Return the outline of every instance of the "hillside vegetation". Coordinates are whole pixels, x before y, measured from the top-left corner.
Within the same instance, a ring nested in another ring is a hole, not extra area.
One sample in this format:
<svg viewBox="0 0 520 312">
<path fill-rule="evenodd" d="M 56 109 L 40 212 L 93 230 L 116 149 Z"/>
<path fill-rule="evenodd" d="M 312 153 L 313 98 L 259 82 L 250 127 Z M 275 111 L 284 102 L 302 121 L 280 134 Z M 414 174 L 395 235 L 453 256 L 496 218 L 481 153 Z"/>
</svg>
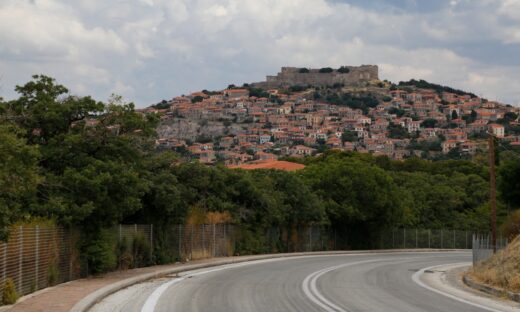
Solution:
<svg viewBox="0 0 520 312">
<path fill-rule="evenodd" d="M 520 236 L 517 236 L 504 250 L 500 251 L 490 259 L 473 268 L 470 274 L 477 280 L 483 283 L 490 285 L 495 286 L 515 292 L 520 292 Z"/>
</svg>

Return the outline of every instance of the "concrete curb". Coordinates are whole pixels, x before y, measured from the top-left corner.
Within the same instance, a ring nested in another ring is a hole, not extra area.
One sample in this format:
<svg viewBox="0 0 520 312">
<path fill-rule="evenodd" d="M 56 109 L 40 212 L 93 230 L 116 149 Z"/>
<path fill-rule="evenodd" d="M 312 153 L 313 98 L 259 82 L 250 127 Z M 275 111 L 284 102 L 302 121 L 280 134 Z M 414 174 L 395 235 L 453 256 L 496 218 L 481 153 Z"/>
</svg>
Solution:
<svg viewBox="0 0 520 312">
<path fill-rule="evenodd" d="M 105 298 L 123 289 L 139 283 L 173 274 L 194 270 L 224 265 L 258 260 L 294 257 L 324 255 L 373 254 L 384 253 L 428 252 L 447 252 L 468 251 L 463 249 L 454 250 L 452 249 L 422 249 L 418 250 L 410 249 L 403 249 L 401 250 L 376 250 L 352 251 L 309 252 L 274 254 L 252 256 L 246 256 L 219 258 L 215 258 L 211 263 L 195 264 L 183 264 L 178 267 L 165 269 L 150 273 L 147 273 L 120 281 L 106 286 L 88 295 L 74 305 L 70 312 L 87 312 L 96 304 Z"/>
<path fill-rule="evenodd" d="M 513 292 L 503 289 L 491 286 L 481 283 L 477 282 L 470 277 L 465 273 L 462 278 L 464 283 L 469 287 L 486 293 L 498 297 L 506 297 L 513 301 L 520 302 L 520 293 Z"/>
</svg>

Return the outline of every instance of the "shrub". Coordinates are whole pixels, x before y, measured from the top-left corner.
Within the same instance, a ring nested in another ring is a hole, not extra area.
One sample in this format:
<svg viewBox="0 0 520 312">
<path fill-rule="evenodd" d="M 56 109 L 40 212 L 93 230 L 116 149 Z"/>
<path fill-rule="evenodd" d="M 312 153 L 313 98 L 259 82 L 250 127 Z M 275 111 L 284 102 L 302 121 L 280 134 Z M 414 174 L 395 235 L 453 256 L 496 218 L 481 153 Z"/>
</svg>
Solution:
<svg viewBox="0 0 520 312">
<path fill-rule="evenodd" d="M 196 96 L 192 98 L 191 101 L 193 103 L 201 102 L 205 99 L 201 96 Z"/>
<path fill-rule="evenodd" d="M 321 68 L 319 71 L 319 73 L 332 73 L 334 70 L 333 69 L 329 67 L 324 67 L 326 68 Z"/>
<path fill-rule="evenodd" d="M 298 72 L 301 73 L 309 73 L 310 72 L 309 69 L 305 68 L 300 68 Z"/>
<path fill-rule="evenodd" d="M 108 232 L 109 231 L 103 229 L 98 231 L 97 233 L 93 233 L 86 238 L 82 247 L 83 254 L 86 264 L 88 273 L 97 274 L 107 272 L 116 268 L 117 263 L 116 246 L 116 237 Z"/>
<path fill-rule="evenodd" d="M 134 261 L 133 256 L 130 250 L 127 238 L 125 237 L 124 236 L 120 242 L 118 242 L 118 249 L 119 269 L 121 270 L 125 270 L 133 267 Z"/>
<path fill-rule="evenodd" d="M 47 275 L 47 279 L 49 286 L 52 286 L 57 284 L 59 279 L 59 272 L 58 268 L 56 264 L 51 264 L 48 269 Z"/>
<path fill-rule="evenodd" d="M 350 71 L 350 69 L 349 68 L 345 66 L 341 66 L 337 71 L 340 73 L 349 73 Z"/>
<path fill-rule="evenodd" d="M 13 304 L 17 301 L 19 296 L 16 290 L 16 288 L 14 282 L 11 278 L 7 278 L 5 282 L 4 287 L 2 299 L 2 304 L 5 305 L 9 305 Z"/>
<path fill-rule="evenodd" d="M 501 225 L 501 231 L 503 235 L 507 238 L 512 241 L 514 238 L 520 234 L 520 210 L 517 210 L 509 215 L 505 222 Z"/>
<path fill-rule="evenodd" d="M 141 267 L 146 266 L 152 264 L 151 253 L 151 247 L 147 239 L 142 234 L 138 234 L 133 241 L 133 251 L 134 267 Z"/>
</svg>

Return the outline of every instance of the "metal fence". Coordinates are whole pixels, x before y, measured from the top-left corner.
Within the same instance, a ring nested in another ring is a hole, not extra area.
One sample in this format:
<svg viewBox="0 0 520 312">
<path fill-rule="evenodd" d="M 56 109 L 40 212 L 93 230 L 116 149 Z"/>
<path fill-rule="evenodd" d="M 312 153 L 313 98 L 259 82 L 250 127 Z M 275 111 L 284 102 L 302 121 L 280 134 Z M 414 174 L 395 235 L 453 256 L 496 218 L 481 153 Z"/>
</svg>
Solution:
<svg viewBox="0 0 520 312">
<path fill-rule="evenodd" d="M 452 249 L 470 249 L 472 245 L 471 237 L 473 233 L 468 231 L 452 230 L 441 229 L 437 230 L 423 229 L 394 229 L 387 232 L 383 232 L 381 236 L 380 249 L 413 248 L 429 248 Z"/>
<path fill-rule="evenodd" d="M 75 243 L 78 233 L 55 226 L 36 226 L 21 226 L 13 228 L 10 232 L 9 240 L 5 243 L 0 243 L 0 294 L 8 278 L 13 280 L 18 294 L 24 295 L 46 287 L 78 278 L 80 274 L 80 265 L 77 253 L 75 249 Z"/>
<path fill-rule="evenodd" d="M 223 224 L 205 224 L 201 225 L 174 225 L 160 235 L 162 235 L 161 253 L 173 261 L 181 261 L 215 257 L 222 257 L 234 255 L 235 245 L 235 233 L 233 225 Z"/>
<path fill-rule="evenodd" d="M 132 268 L 137 268 L 153 264 L 154 237 L 153 234 L 153 225 L 149 224 L 140 224 L 124 225 L 120 224 L 112 231 L 117 232 L 117 250 L 116 252 L 118 260 L 118 269 L 120 270 Z"/>
<path fill-rule="evenodd" d="M 475 266 L 480 262 L 485 261 L 492 257 L 494 253 L 494 250 L 490 235 L 473 235 L 472 239 L 472 243 L 473 265 Z M 496 244 L 496 251 L 501 250 L 506 247 L 508 242 L 506 238 L 498 237 Z"/>
</svg>

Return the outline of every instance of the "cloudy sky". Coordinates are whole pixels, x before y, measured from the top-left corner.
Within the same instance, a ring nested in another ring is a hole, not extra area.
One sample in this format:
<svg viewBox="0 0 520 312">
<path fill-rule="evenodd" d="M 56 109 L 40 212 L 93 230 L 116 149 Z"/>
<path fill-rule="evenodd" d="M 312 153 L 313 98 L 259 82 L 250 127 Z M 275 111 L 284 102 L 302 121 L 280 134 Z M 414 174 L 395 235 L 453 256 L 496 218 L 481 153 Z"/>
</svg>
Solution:
<svg viewBox="0 0 520 312">
<path fill-rule="evenodd" d="M 467 90 L 488 98 L 520 106 L 520 0 L 250 0 L 0 0 L 0 96 L 9 99 L 15 97 L 14 86 L 27 82 L 32 74 L 41 73 L 52 76 L 76 94 L 89 95 L 104 101 L 113 92 L 143 107 L 174 96 L 204 89 L 221 89 L 231 83 L 238 84 L 263 80 L 266 74 L 276 74 L 281 66 L 334 67 L 345 65 L 376 64 L 380 66 L 380 78 L 396 81 L 418 78 Z"/>
</svg>

